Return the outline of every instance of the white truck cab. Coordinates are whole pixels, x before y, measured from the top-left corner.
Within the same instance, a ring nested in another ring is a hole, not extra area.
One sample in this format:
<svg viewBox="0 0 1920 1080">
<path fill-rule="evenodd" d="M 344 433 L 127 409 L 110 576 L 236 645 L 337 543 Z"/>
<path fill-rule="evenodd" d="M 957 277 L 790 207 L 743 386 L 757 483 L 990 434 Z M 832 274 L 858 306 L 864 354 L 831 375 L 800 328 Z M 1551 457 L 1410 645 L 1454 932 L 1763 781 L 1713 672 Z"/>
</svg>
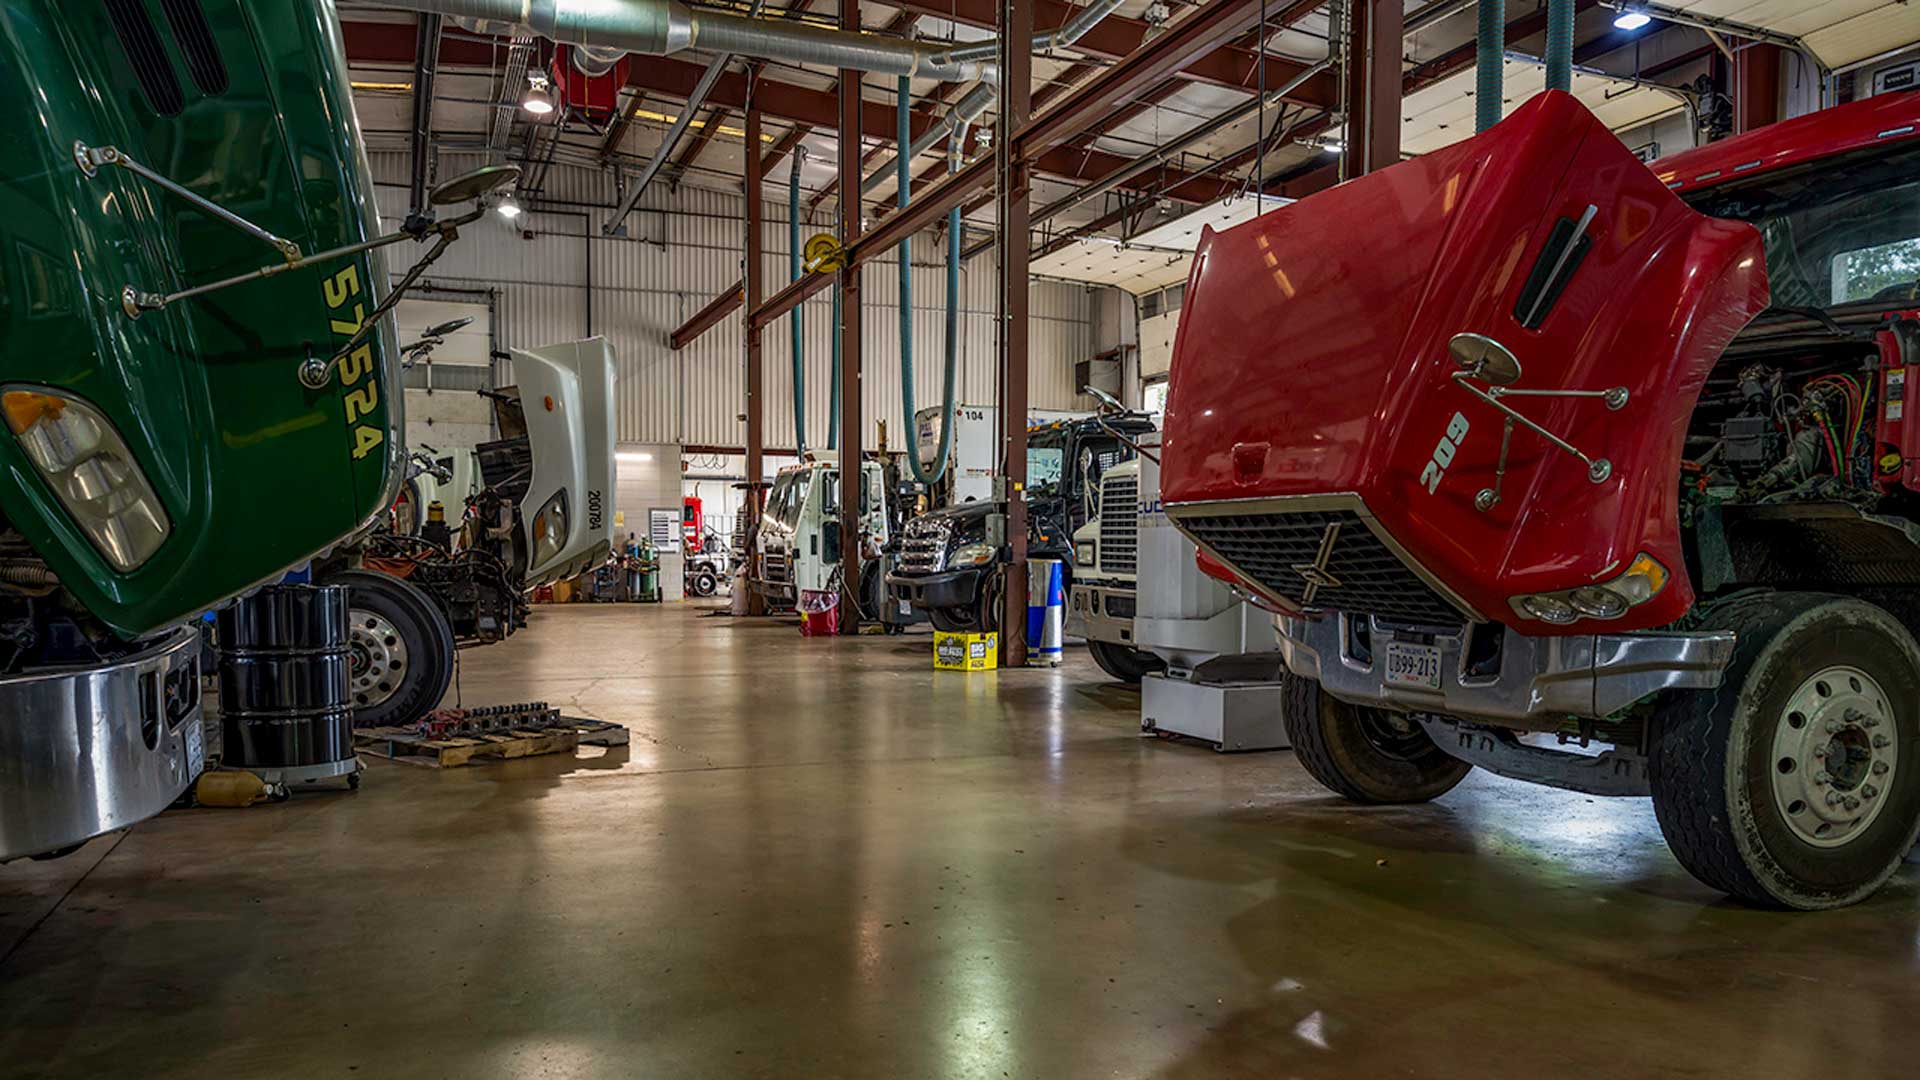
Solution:
<svg viewBox="0 0 1920 1080">
<path fill-rule="evenodd" d="M 1094 660 L 1108 674 L 1124 682 L 1135 683 L 1165 666 L 1157 656 L 1138 647 L 1135 625 L 1140 559 L 1140 522 L 1147 505 L 1141 494 L 1142 461 L 1137 457 L 1111 467 L 1101 478 L 1095 511 L 1073 535 L 1075 572 L 1069 600 L 1067 634 L 1086 638 Z"/>
<path fill-rule="evenodd" d="M 840 471 L 838 456 L 821 454 L 813 461 L 781 469 L 769 491 L 757 534 L 762 578 L 752 583 L 774 607 L 792 607 L 798 602 L 800 591 L 822 591 L 837 587 L 834 574 L 840 563 L 839 499 Z M 875 558 L 890 539 L 885 472 L 880 462 L 862 461 L 861 562 Z"/>
</svg>

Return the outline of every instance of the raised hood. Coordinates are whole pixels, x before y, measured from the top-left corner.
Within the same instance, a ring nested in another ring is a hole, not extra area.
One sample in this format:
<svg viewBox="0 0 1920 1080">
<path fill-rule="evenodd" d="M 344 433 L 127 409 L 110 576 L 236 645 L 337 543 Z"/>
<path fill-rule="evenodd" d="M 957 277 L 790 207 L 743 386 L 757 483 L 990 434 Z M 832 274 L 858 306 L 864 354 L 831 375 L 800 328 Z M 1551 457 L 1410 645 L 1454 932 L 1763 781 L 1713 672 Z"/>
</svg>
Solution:
<svg viewBox="0 0 1920 1080">
<path fill-rule="evenodd" d="M 1610 627 L 1667 623 L 1691 605 L 1676 522 L 1678 469 L 1686 421 L 1715 357 L 1768 300 L 1761 237 L 1749 224 L 1702 217 L 1685 206 L 1572 96 L 1540 94 L 1492 130 L 1453 146 L 1347 183 L 1232 229 L 1202 236 L 1172 357 L 1161 486 L 1168 512 L 1210 555 L 1271 601 L 1288 608 L 1357 610 L 1429 621 L 1493 618 L 1552 633 L 1515 617 L 1509 597 L 1608 579 L 1645 550 L 1675 572 L 1667 590 Z M 1513 430 L 1498 500 L 1483 510 L 1475 499 L 1495 486 L 1505 418 L 1459 383 L 1448 342 L 1463 331 L 1490 336 L 1512 351 L 1523 373 L 1511 390 L 1627 390 L 1620 409 L 1595 398 L 1511 396 L 1505 402 L 1607 466 L 1597 471 L 1523 426 Z"/>
<path fill-rule="evenodd" d="M 533 462 L 532 478 L 520 508 L 530 556 L 525 583 L 528 589 L 573 576 L 604 561 L 614 546 L 614 358 L 610 344 L 602 336 L 527 350 L 514 350 L 512 355 Z M 543 554 L 537 541 L 545 507 L 562 504 L 563 538 L 558 547 Z"/>
</svg>

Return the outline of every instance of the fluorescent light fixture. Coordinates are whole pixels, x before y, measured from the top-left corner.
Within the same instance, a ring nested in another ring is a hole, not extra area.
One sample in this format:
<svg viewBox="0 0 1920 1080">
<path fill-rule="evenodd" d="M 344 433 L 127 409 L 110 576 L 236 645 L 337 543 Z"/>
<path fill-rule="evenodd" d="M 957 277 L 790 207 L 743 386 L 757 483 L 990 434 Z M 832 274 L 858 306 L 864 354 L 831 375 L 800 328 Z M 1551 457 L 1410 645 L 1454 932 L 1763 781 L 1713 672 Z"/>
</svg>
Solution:
<svg viewBox="0 0 1920 1080">
<path fill-rule="evenodd" d="M 1645 10 L 1629 7 L 1620 9 L 1613 21 L 1614 28 L 1625 31 L 1634 31 L 1645 27 L 1651 23 L 1652 18 Z"/>
<path fill-rule="evenodd" d="M 1344 152 L 1345 145 L 1343 140 L 1336 138 L 1330 138 L 1323 140 L 1321 145 L 1324 152 L 1337 155 Z"/>
<path fill-rule="evenodd" d="M 531 76 L 530 87 L 521 104 L 522 109 L 535 116 L 543 116 L 553 113 L 555 106 L 545 79 L 538 76 Z"/>
<path fill-rule="evenodd" d="M 521 214 L 522 210 L 512 198 L 508 197 L 501 202 L 497 208 L 497 212 L 506 220 L 511 221 L 515 219 Z"/>
<path fill-rule="evenodd" d="M 650 462 L 654 459 L 650 452 L 619 452 L 615 455 L 617 461 L 636 462 Z"/>
</svg>

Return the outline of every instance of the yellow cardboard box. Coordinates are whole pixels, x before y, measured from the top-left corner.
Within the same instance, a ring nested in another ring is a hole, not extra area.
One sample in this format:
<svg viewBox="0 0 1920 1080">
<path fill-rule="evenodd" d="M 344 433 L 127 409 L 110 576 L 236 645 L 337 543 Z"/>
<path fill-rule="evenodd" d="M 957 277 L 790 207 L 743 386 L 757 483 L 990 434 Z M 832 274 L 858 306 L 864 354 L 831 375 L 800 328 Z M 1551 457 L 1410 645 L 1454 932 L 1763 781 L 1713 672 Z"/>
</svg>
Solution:
<svg viewBox="0 0 1920 1080">
<path fill-rule="evenodd" d="M 934 637 L 934 665 L 937 670 L 970 671 L 983 671 L 997 669 L 998 633 L 953 633 L 936 631 Z"/>
</svg>

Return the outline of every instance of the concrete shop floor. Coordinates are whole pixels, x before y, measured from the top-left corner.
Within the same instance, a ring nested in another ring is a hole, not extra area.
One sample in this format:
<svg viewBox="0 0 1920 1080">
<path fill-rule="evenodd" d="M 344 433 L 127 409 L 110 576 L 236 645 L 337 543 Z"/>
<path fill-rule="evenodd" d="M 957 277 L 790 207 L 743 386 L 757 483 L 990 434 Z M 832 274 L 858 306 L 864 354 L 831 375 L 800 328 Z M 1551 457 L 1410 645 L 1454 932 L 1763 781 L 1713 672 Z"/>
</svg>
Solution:
<svg viewBox="0 0 1920 1080">
<path fill-rule="evenodd" d="M 1429 807 L 1360 810 L 1323 795 L 1286 752 L 1236 757 L 1138 736 L 1136 695 L 1104 680 L 1080 649 L 1062 670 L 934 675 L 927 636 L 803 641 L 788 622 L 715 619 L 686 606 L 540 608 L 525 635 L 463 656 L 468 702 L 540 699 L 633 727 L 631 748 L 437 771 L 377 762 L 360 793 L 306 793 L 281 806 L 171 813 L 62 861 L 0 866 L 0 1077 L 1262 1077 L 1887 1077 L 1912 1074 L 1920 1049 L 1920 870 L 1909 866 L 1876 901 L 1846 912 L 1794 916 L 1743 909 L 1694 884 L 1667 855 L 1646 802 L 1594 800 L 1479 776 Z"/>
</svg>

